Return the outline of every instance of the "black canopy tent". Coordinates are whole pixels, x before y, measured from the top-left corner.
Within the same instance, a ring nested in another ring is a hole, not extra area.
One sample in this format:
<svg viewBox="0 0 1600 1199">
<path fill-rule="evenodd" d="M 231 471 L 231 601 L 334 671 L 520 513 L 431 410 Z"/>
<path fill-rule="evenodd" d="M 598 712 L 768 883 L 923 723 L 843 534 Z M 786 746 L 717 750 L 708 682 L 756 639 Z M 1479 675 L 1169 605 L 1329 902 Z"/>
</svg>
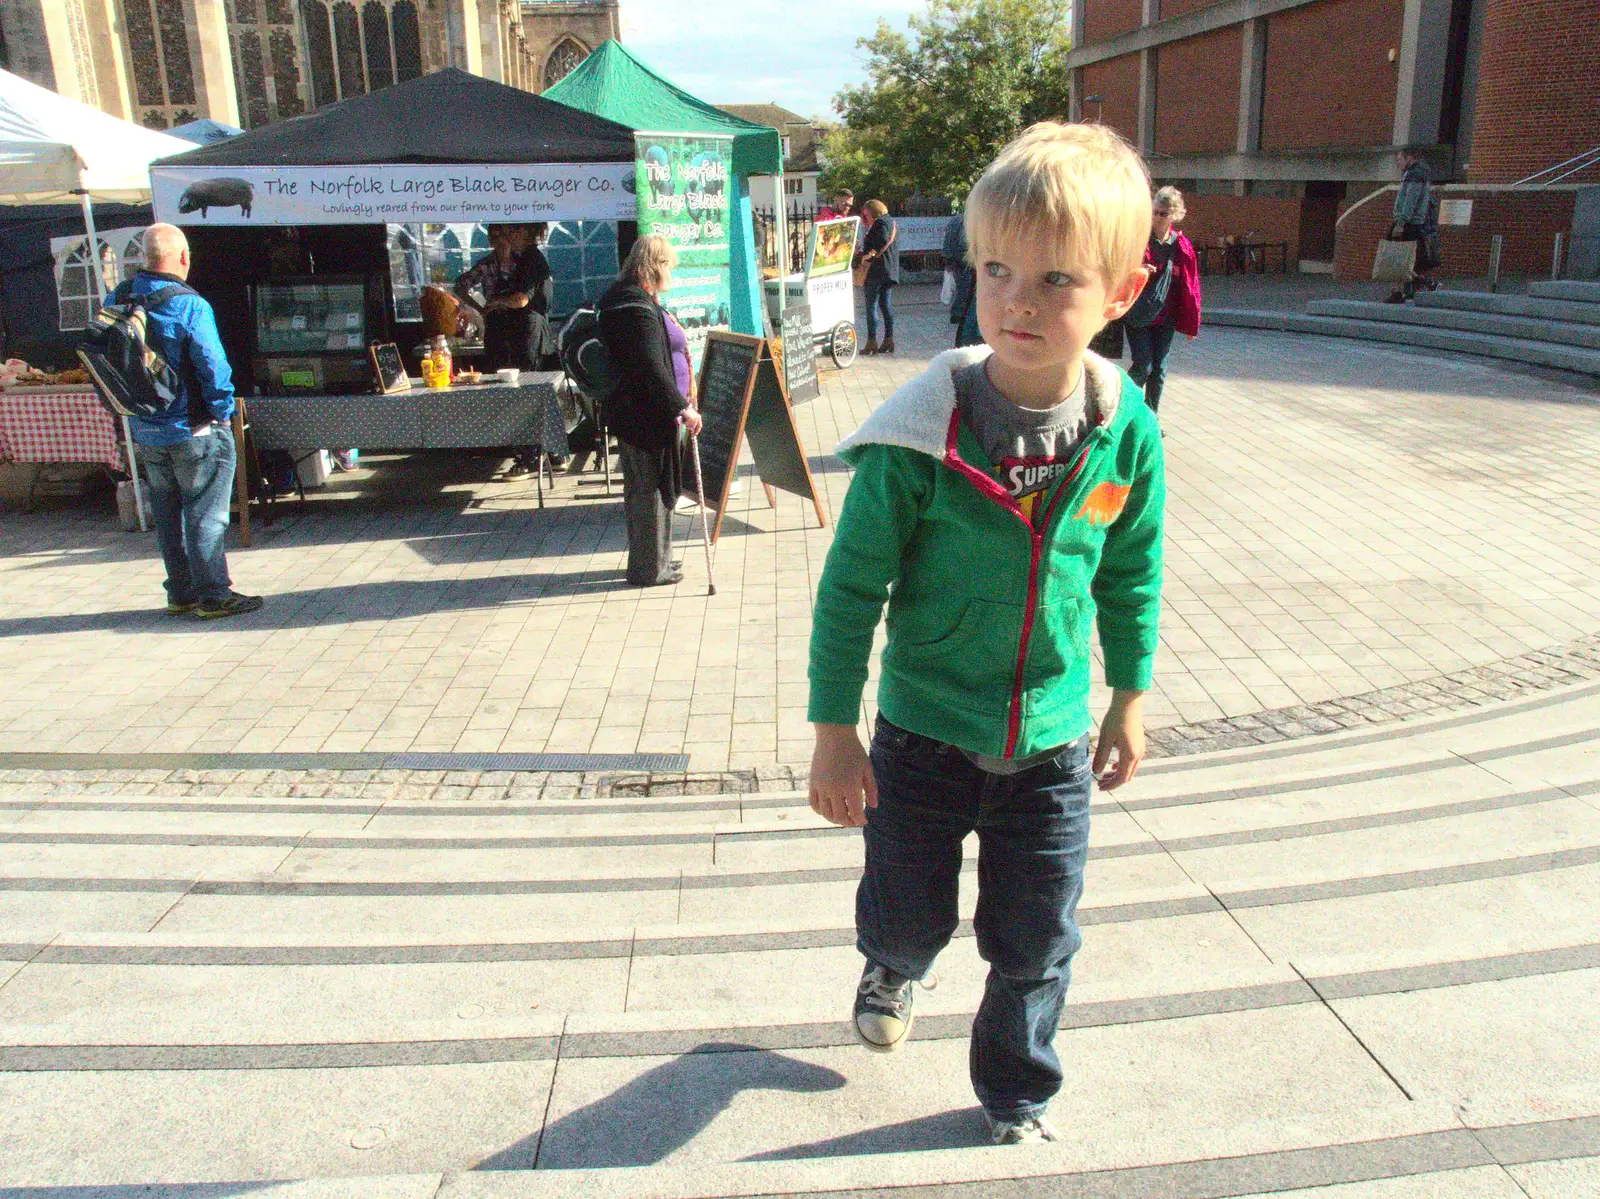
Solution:
<svg viewBox="0 0 1600 1199">
<path fill-rule="evenodd" d="M 241 390 L 252 389 L 249 288 L 269 279 L 322 274 L 388 275 L 386 225 L 407 219 L 355 213 L 344 223 L 305 224 L 272 212 L 271 200 L 257 189 L 254 208 L 181 211 L 174 192 L 188 180 L 221 172 L 251 177 L 265 169 L 400 167 L 408 164 L 468 167 L 627 164 L 629 188 L 635 152 L 633 131 L 624 125 L 451 68 L 151 163 L 156 217 L 184 226 L 192 247 L 191 284 L 215 305 L 223 338 Z M 584 214 L 564 211 L 558 199 L 552 211 L 510 219 L 559 221 Z M 395 328 L 390 306 L 385 340 L 415 340 Z"/>
</svg>

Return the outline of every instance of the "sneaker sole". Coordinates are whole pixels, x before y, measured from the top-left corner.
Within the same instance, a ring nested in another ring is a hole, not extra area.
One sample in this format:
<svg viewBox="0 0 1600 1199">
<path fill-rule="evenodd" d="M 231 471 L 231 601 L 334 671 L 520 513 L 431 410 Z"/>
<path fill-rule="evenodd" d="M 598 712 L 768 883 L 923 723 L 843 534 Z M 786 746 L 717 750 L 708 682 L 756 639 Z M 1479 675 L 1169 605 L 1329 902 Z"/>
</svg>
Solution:
<svg viewBox="0 0 1600 1199">
<path fill-rule="evenodd" d="M 197 617 L 202 620 L 212 620 L 248 614 L 260 610 L 259 606 L 245 609 L 224 610 L 211 612 L 196 610 Z"/>
</svg>

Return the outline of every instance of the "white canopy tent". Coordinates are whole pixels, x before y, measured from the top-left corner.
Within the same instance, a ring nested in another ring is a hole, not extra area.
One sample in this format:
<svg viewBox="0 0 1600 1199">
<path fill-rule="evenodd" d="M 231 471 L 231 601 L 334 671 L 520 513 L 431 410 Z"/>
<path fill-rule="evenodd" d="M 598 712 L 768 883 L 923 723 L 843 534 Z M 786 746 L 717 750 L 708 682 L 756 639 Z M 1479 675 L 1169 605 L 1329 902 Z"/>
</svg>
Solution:
<svg viewBox="0 0 1600 1199">
<path fill-rule="evenodd" d="M 96 241 L 91 200 L 146 204 L 150 198 L 149 163 L 155 159 L 194 149 L 192 143 L 127 122 L 0 70 L 0 204 L 29 205 L 81 201 L 91 248 Z"/>
<path fill-rule="evenodd" d="M 192 143 L 127 122 L 0 70 L 0 203 L 18 206 L 68 202 L 75 198 L 81 202 L 90 253 L 98 262 L 99 249 L 92 208 L 93 197 L 109 202 L 146 203 L 150 200 L 149 162 L 193 149 Z M 141 528 L 145 526 L 144 506 L 135 469 L 132 485 Z M 104 300 L 104 275 L 98 268 L 92 271 L 96 302 Z M 122 422 L 131 468 L 133 464 L 132 442 L 125 417 Z"/>
</svg>

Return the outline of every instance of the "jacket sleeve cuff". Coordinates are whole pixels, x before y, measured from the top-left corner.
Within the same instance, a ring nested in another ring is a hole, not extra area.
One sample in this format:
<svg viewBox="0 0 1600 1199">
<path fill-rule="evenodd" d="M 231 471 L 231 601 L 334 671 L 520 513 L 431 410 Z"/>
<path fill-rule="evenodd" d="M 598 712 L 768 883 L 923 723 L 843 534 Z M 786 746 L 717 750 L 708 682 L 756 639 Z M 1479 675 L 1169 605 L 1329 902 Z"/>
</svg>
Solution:
<svg viewBox="0 0 1600 1199">
<path fill-rule="evenodd" d="M 811 683 L 807 718 L 812 723 L 856 726 L 861 718 L 861 699 L 862 687 L 844 683 L 813 681 Z"/>
<path fill-rule="evenodd" d="M 1106 658 L 1105 676 L 1107 685 L 1114 690 L 1148 691 L 1152 685 L 1154 653 L 1127 655 L 1107 653 Z"/>
</svg>

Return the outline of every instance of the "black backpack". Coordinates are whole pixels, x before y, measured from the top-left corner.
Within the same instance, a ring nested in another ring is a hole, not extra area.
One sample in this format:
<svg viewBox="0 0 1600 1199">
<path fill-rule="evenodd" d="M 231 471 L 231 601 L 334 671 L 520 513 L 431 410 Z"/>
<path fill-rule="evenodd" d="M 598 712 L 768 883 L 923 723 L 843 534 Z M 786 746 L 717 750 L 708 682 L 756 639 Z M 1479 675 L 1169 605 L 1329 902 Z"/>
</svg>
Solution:
<svg viewBox="0 0 1600 1199">
<path fill-rule="evenodd" d="M 562 327 L 558 339 L 558 350 L 563 369 L 585 394 L 596 401 L 603 402 L 614 394 L 621 380 L 601 335 L 598 310 L 594 308 L 578 308 Z"/>
<path fill-rule="evenodd" d="M 182 382 L 186 382 L 191 412 L 201 399 L 186 360 L 175 370 L 146 341 L 148 311 L 159 307 L 174 296 L 199 294 L 184 284 L 172 284 L 135 300 L 125 285 L 119 287 L 91 320 L 77 355 L 94 383 L 102 400 L 117 416 L 157 417 L 171 409 L 183 392 Z"/>
</svg>

